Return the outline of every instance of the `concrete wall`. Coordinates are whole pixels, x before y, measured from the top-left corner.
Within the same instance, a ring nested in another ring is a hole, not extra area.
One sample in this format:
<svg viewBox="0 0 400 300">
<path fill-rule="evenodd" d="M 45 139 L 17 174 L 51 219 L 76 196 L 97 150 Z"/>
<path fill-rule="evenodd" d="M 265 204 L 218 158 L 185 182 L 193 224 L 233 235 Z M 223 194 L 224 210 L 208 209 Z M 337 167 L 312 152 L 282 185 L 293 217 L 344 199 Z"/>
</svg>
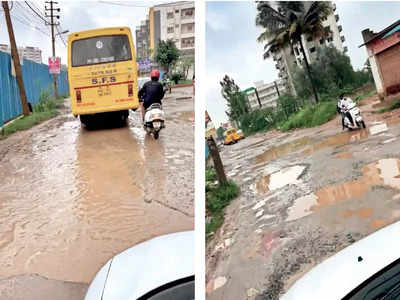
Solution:
<svg viewBox="0 0 400 300">
<path fill-rule="evenodd" d="M 380 71 L 378 66 L 376 57 L 373 55 L 371 49 L 370 49 L 367 47 L 368 58 L 370 63 L 372 73 L 376 87 L 377 93 L 379 94 L 383 94 L 384 92 L 381 75 L 380 76 Z"/>
</svg>

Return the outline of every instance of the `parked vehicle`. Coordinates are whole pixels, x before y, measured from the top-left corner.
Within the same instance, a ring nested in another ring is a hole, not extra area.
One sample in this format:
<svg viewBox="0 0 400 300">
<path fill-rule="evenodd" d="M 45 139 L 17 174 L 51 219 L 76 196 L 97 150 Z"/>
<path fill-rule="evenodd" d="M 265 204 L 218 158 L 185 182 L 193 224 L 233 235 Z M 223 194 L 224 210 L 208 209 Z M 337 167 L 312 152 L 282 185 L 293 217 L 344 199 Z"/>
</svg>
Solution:
<svg viewBox="0 0 400 300">
<path fill-rule="evenodd" d="M 125 121 L 129 114 L 129 108 L 134 110 L 139 107 L 137 77 L 137 67 L 133 41 L 130 29 L 127 27 L 117 27 L 113 28 L 106 28 L 77 32 L 73 33 L 68 36 L 68 77 L 71 99 L 71 106 L 72 112 L 75 117 L 79 116 L 82 124 L 88 124 L 95 115 L 102 113 L 113 114 Z"/>
<path fill-rule="evenodd" d="M 347 107 L 343 107 L 342 110 L 342 118 L 344 118 L 344 127 L 349 129 L 350 130 L 357 129 L 366 128 L 366 126 L 361 114 L 360 110 L 354 102 L 350 102 L 350 103 Z M 351 122 L 347 116 L 347 113 L 351 113 L 350 114 L 354 122 L 354 126 Z"/>
<path fill-rule="evenodd" d="M 155 139 L 158 139 L 160 130 L 166 126 L 164 124 L 165 120 L 164 116 L 164 112 L 162 109 L 162 105 L 157 103 L 154 103 L 146 110 L 144 122 L 144 127 L 147 133 L 152 134 Z"/>
<path fill-rule="evenodd" d="M 142 300 L 190 300 L 194 299 L 194 253 L 195 237 L 193 231 L 169 234 L 152 239 L 128 249 L 109 260 L 99 271 L 90 285 L 86 295 L 85 300 L 129 300 L 133 299 Z"/>
<path fill-rule="evenodd" d="M 361 299 L 366 300 L 379 300 L 400 299 L 400 241 L 398 238 L 400 235 L 400 222 L 396 222 L 370 235 L 351 245 L 327 259 L 310 271 L 296 282 L 280 300 L 355 300 Z"/>
<path fill-rule="evenodd" d="M 239 131 L 235 128 L 228 128 L 224 133 L 224 143 L 225 145 L 229 145 L 237 143 L 240 140 L 245 138 L 240 129 Z"/>
</svg>

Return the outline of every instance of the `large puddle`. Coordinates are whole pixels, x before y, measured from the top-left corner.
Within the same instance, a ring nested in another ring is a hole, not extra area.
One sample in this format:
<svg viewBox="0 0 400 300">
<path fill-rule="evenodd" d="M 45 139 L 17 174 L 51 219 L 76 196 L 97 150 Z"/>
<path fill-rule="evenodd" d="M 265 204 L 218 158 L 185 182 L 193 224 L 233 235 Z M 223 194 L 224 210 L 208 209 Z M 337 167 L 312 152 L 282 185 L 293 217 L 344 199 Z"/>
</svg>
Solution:
<svg viewBox="0 0 400 300">
<path fill-rule="evenodd" d="M 90 282 L 99 268 L 112 256 L 140 242 L 159 235 L 193 229 L 193 219 L 189 213 L 185 214 L 180 209 L 190 204 L 190 199 L 173 198 L 168 191 L 180 186 L 182 192 L 193 189 L 189 182 L 177 182 L 174 186 L 168 187 L 171 183 L 169 179 L 164 136 L 156 141 L 151 137 L 144 135 L 141 128 L 133 129 L 129 127 L 103 130 L 88 131 L 81 128 L 78 121 L 69 121 L 57 128 L 45 128 L 20 145 L 20 149 L 2 161 L 0 192 L 0 276 L 7 277 L 22 274 L 39 274 L 48 278 L 76 282 Z"/>
<path fill-rule="evenodd" d="M 268 192 L 268 191 L 272 191 L 283 187 L 290 184 L 299 184 L 299 178 L 304 171 L 306 167 L 301 165 L 294 166 L 288 167 L 279 171 L 266 176 L 262 178 L 257 182 L 256 187 L 258 194 L 264 194 Z"/>
<path fill-rule="evenodd" d="M 305 148 L 301 153 L 303 155 L 310 155 L 317 151 L 325 148 L 342 146 L 348 144 L 352 142 L 360 141 L 368 138 L 369 134 L 369 130 L 360 130 L 352 132 L 347 132 L 338 135 L 325 138 L 317 142 L 314 138 L 308 137 L 304 137 L 282 145 L 276 147 L 272 147 L 262 154 L 258 155 L 255 159 L 255 163 L 258 164 L 274 160 L 279 158 L 285 155 L 299 150 Z"/>
<path fill-rule="evenodd" d="M 323 188 L 313 193 L 297 199 L 289 210 L 287 221 L 295 220 L 303 217 L 325 206 L 333 205 L 338 202 L 361 197 L 367 194 L 373 186 L 380 185 L 385 185 L 400 190 L 400 160 L 396 159 L 382 159 L 378 161 L 367 165 L 362 168 L 362 172 L 363 174 L 361 178 L 342 183 L 331 185 Z"/>
</svg>

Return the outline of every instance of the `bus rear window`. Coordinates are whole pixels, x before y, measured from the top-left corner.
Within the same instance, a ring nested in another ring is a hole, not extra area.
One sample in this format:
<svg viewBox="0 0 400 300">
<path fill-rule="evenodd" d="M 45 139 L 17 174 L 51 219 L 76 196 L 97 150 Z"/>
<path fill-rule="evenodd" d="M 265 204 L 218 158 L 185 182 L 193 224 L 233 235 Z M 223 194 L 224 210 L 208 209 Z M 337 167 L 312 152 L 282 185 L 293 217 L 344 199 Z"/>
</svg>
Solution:
<svg viewBox="0 0 400 300">
<path fill-rule="evenodd" d="M 72 67 L 85 66 L 97 64 L 131 60 L 131 51 L 129 41 L 127 35 L 113 35 L 109 36 L 98 36 L 80 40 L 72 41 Z"/>
</svg>

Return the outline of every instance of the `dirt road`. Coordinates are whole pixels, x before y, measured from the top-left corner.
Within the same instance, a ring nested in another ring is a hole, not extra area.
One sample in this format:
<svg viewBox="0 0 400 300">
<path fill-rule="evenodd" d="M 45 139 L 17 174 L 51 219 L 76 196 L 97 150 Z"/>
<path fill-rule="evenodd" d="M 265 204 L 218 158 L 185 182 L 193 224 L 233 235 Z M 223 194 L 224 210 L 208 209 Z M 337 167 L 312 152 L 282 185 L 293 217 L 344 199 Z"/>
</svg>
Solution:
<svg viewBox="0 0 400 300">
<path fill-rule="evenodd" d="M 254 135 L 232 146 L 224 147 L 222 157 L 228 176 L 241 185 L 241 196 L 233 201 L 227 209 L 225 223 L 209 245 L 207 251 L 207 299 L 278 299 L 296 279 L 318 263 L 350 244 L 386 225 L 400 219 L 400 125 L 399 111 L 383 114 L 373 114 L 377 101 L 377 97 L 370 97 L 361 108 L 364 113 L 368 129 L 343 133 L 339 117 L 318 128 L 298 130 L 286 133 L 272 132 Z"/>
<path fill-rule="evenodd" d="M 120 128 L 100 128 L 89 130 L 81 127 L 79 120 L 73 117 L 67 105 L 58 117 L 24 132 L 19 132 L 0 142 L 0 299 L 83 299 L 88 284 L 102 265 L 114 255 L 140 242 L 159 235 L 186 230 L 194 229 L 194 108 L 191 88 L 180 88 L 165 96 L 164 105 L 166 116 L 166 129 L 161 132 L 158 141 L 146 135 L 141 125 L 140 112 L 131 112 L 127 126 Z"/>
</svg>

